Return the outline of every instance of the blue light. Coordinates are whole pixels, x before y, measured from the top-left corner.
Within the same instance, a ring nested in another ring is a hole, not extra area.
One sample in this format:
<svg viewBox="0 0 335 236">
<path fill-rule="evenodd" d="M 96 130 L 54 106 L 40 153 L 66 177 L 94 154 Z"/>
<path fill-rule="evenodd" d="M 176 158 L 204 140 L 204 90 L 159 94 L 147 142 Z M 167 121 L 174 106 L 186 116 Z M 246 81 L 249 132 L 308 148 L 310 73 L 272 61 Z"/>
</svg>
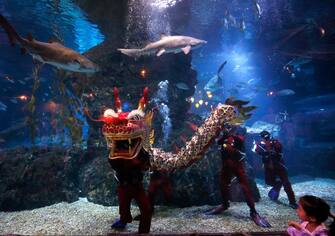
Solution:
<svg viewBox="0 0 335 236">
<path fill-rule="evenodd" d="M 84 19 L 82 18 L 78 18 L 74 20 L 75 41 L 75 42 L 78 46 L 78 50 L 81 54 L 82 53 L 99 44 L 104 41 L 104 37 L 100 32 L 96 25 L 92 24 Z"/>
<path fill-rule="evenodd" d="M 130 104 L 128 102 L 124 102 L 122 105 L 122 111 L 126 112 L 129 111 L 130 111 Z"/>
<path fill-rule="evenodd" d="M 248 60 L 248 56 L 242 53 L 238 53 L 235 51 L 233 51 L 232 54 L 232 59 L 236 65 L 237 66 L 241 66 L 247 63 L 249 59 Z"/>
</svg>

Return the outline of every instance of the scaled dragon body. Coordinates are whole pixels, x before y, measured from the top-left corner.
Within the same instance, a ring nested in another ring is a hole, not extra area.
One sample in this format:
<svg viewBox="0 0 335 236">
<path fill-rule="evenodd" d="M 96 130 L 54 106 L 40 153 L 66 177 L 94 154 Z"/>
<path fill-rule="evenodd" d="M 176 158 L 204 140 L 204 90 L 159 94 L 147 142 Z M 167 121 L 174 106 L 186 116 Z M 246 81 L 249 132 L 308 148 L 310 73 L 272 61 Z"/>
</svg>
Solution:
<svg viewBox="0 0 335 236">
<path fill-rule="evenodd" d="M 130 112 L 122 112 L 120 98 L 119 100 L 118 90 L 114 87 L 114 95 L 116 110 L 111 109 L 107 109 L 102 117 L 98 121 L 103 121 L 102 131 L 106 139 L 109 150 L 110 148 L 109 159 L 115 159 L 119 158 L 126 159 L 134 159 L 142 148 L 150 154 L 150 164 L 152 170 L 161 170 L 169 172 L 175 169 L 184 168 L 190 165 L 194 162 L 201 159 L 204 153 L 213 140 L 219 135 L 220 131 L 232 125 L 242 122 L 251 116 L 244 112 L 252 111 L 255 107 L 244 107 L 248 102 L 228 100 L 228 104 L 220 104 L 214 109 L 202 125 L 198 128 L 193 136 L 179 152 L 175 154 L 170 152 L 166 152 L 161 149 L 152 147 L 152 129 L 151 125 L 153 116 L 153 111 L 145 112 L 145 107 L 148 101 L 148 88 L 144 89 L 143 97 L 140 99 L 138 108 Z"/>
</svg>

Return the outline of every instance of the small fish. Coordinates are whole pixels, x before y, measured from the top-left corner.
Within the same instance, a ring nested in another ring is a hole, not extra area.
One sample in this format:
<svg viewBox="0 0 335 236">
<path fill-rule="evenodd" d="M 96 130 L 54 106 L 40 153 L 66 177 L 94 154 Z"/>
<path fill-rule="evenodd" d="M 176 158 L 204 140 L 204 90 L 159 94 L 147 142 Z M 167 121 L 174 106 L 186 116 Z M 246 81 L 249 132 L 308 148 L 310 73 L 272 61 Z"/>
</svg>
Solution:
<svg viewBox="0 0 335 236">
<path fill-rule="evenodd" d="M 235 86 L 238 88 L 245 88 L 246 87 L 246 83 L 242 82 L 239 83 Z"/>
<path fill-rule="evenodd" d="M 213 92 L 219 90 L 217 89 L 221 89 L 222 88 L 218 87 L 219 81 L 219 77 L 216 75 L 214 76 L 208 81 L 204 87 L 204 90 Z"/>
<path fill-rule="evenodd" d="M 275 95 L 280 96 L 290 96 L 295 94 L 295 91 L 290 89 L 284 89 L 282 90 L 281 90 L 275 93 Z"/>
<path fill-rule="evenodd" d="M 223 23 L 224 28 L 227 29 L 229 28 L 229 23 L 227 19 L 228 18 L 224 18 Z"/>
<path fill-rule="evenodd" d="M 217 74 L 209 80 L 206 84 L 204 88 L 204 90 L 213 92 L 214 93 L 218 91 L 222 91 L 223 87 L 223 80 L 220 74 L 224 67 L 227 63 L 227 61 L 224 61 L 220 66 L 218 69 Z"/>
<path fill-rule="evenodd" d="M 185 90 L 189 90 L 190 89 L 188 85 L 182 82 L 180 82 L 176 84 L 176 86 L 178 89 Z"/>
<path fill-rule="evenodd" d="M 11 98 L 10 101 L 15 104 L 17 104 L 18 103 L 16 99 L 15 98 Z"/>
<path fill-rule="evenodd" d="M 19 83 L 23 85 L 24 85 L 26 84 L 27 83 L 22 80 L 18 80 Z"/>
<path fill-rule="evenodd" d="M 235 17 L 230 14 L 228 16 L 228 20 L 232 26 L 236 27 L 237 25 L 237 21 Z"/>
<path fill-rule="evenodd" d="M 253 78 L 251 80 L 250 78 L 247 82 L 247 84 L 252 85 L 257 83 L 261 80 L 258 78 L 259 79 Z"/>
<path fill-rule="evenodd" d="M 6 81 L 10 82 L 11 83 L 15 83 L 15 81 L 8 76 L 5 76 Z"/>
<path fill-rule="evenodd" d="M 243 33 L 245 31 L 246 27 L 244 20 L 243 19 L 240 23 L 240 29 Z"/>
<path fill-rule="evenodd" d="M 254 78 L 249 80 L 248 79 L 247 83 L 250 84 L 254 82 L 256 80 Z"/>
<path fill-rule="evenodd" d="M 6 111 L 7 110 L 7 106 L 3 103 L 0 101 L 0 111 Z"/>
<path fill-rule="evenodd" d="M 256 14 L 258 18 L 260 18 L 262 13 L 262 10 L 260 6 L 256 0 L 254 0 L 254 5 Z"/>
<path fill-rule="evenodd" d="M 284 69 L 293 71 L 299 68 L 303 65 L 308 63 L 312 61 L 312 59 L 308 58 L 299 57 L 295 58 L 288 62 L 284 67 Z"/>
<path fill-rule="evenodd" d="M 22 80 L 29 81 L 27 80 L 32 80 L 32 77 L 26 77 Z"/>
<path fill-rule="evenodd" d="M 242 66 L 238 64 L 238 65 L 235 66 L 233 70 L 233 72 L 240 72 L 245 73 L 250 72 L 255 70 L 255 67 L 251 66 Z"/>
</svg>

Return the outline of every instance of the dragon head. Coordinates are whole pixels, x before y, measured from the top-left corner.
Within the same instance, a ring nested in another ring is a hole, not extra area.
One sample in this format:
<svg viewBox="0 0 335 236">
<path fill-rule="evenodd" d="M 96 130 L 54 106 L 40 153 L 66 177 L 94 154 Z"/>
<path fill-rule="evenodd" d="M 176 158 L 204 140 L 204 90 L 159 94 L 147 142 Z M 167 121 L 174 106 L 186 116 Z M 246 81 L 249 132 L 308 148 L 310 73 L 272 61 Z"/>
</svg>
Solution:
<svg viewBox="0 0 335 236">
<path fill-rule="evenodd" d="M 103 134 L 106 138 L 107 144 L 110 149 L 109 159 L 132 159 L 136 157 L 141 149 L 144 148 L 147 152 L 150 148 L 151 123 L 153 115 L 152 111 L 145 113 L 144 109 L 148 101 L 148 90 L 147 86 L 144 90 L 143 95 L 139 102 L 138 108 L 129 112 L 122 112 L 121 101 L 119 97 L 117 88 L 114 88 L 114 95 L 116 110 L 112 109 L 107 109 L 104 113 L 100 120 L 104 122 L 102 129 Z"/>
</svg>

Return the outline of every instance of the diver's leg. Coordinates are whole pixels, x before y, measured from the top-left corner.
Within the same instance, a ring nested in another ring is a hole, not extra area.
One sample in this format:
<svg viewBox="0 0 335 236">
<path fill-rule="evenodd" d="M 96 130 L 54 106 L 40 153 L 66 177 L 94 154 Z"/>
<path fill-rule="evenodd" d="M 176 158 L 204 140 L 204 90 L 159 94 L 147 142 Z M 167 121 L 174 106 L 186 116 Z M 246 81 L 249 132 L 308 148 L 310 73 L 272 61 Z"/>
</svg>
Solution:
<svg viewBox="0 0 335 236">
<path fill-rule="evenodd" d="M 151 205 L 148 196 L 147 196 L 143 187 L 142 184 L 136 187 L 136 193 L 134 196 L 135 199 L 139 207 L 140 211 L 140 219 L 138 233 L 149 233 L 151 224 L 152 212 Z"/>
<path fill-rule="evenodd" d="M 232 177 L 232 169 L 233 167 L 231 163 L 231 160 L 227 159 L 223 161 L 221 172 L 221 190 L 222 200 L 222 204 L 217 207 L 209 209 L 210 210 L 205 211 L 206 216 L 207 215 L 214 215 L 219 214 L 229 208 L 229 207 L 230 185 Z"/>
<path fill-rule="evenodd" d="M 245 166 L 244 162 L 236 162 L 236 168 L 234 168 L 235 172 L 236 175 L 240 183 L 246 199 L 247 205 L 249 206 L 250 212 L 250 216 L 254 223 L 262 227 L 271 227 L 270 223 L 264 218 L 260 216 L 256 210 L 255 206 L 255 202 L 253 196 L 252 191 L 251 191 L 247 175 L 245 170 Z"/>
<path fill-rule="evenodd" d="M 288 178 L 288 173 L 286 168 L 283 163 L 277 170 L 278 175 L 280 178 L 283 185 L 285 191 L 288 197 L 289 203 L 291 208 L 292 208 L 296 209 L 297 207 L 296 200 L 294 192 L 292 188 L 292 186 Z"/>
<path fill-rule="evenodd" d="M 132 217 L 130 212 L 131 196 L 131 189 L 126 185 L 119 185 L 118 188 L 118 193 L 119 209 L 120 219 L 117 219 L 113 224 L 111 227 L 115 229 L 124 229 L 128 223 L 132 222 Z"/>
<path fill-rule="evenodd" d="M 233 178 L 234 167 L 232 163 L 232 160 L 228 159 L 229 160 L 224 160 L 222 166 L 223 164 L 221 171 L 221 193 L 223 201 L 222 200 L 222 204 L 226 210 L 227 209 L 229 208 L 230 189 L 231 183 L 232 176 Z"/>
<path fill-rule="evenodd" d="M 245 170 L 245 166 L 243 162 L 238 162 L 236 168 L 236 173 L 235 173 L 238 179 L 241 186 L 242 190 L 244 193 L 247 204 L 249 206 L 250 210 L 250 212 L 256 212 L 254 198 L 251 190 L 250 187 L 247 175 Z"/>
<path fill-rule="evenodd" d="M 148 188 L 148 196 L 152 212 L 153 215 L 154 210 L 155 198 L 160 187 L 160 183 L 161 181 L 157 178 L 152 179 L 151 177 L 150 182 Z"/>
<path fill-rule="evenodd" d="M 272 187 L 268 193 L 269 198 L 274 201 L 278 200 L 280 189 L 282 185 L 281 181 L 276 180 L 276 175 L 275 170 L 274 168 L 270 168 L 266 166 L 265 166 L 264 172 L 265 170 L 265 183 L 268 185 L 272 186 Z"/>
<path fill-rule="evenodd" d="M 170 177 L 165 176 L 162 182 L 162 188 L 164 195 L 166 201 L 168 202 L 172 199 L 172 195 L 173 191 L 171 182 L 169 178 Z"/>
<path fill-rule="evenodd" d="M 152 212 L 153 215 L 154 211 L 154 205 L 155 197 L 159 187 L 159 182 L 157 178 L 156 177 L 154 178 L 151 177 L 149 182 L 148 191 L 148 197 Z M 141 219 L 141 215 L 139 214 L 134 217 L 135 222 L 136 221 L 139 221 Z"/>
</svg>

